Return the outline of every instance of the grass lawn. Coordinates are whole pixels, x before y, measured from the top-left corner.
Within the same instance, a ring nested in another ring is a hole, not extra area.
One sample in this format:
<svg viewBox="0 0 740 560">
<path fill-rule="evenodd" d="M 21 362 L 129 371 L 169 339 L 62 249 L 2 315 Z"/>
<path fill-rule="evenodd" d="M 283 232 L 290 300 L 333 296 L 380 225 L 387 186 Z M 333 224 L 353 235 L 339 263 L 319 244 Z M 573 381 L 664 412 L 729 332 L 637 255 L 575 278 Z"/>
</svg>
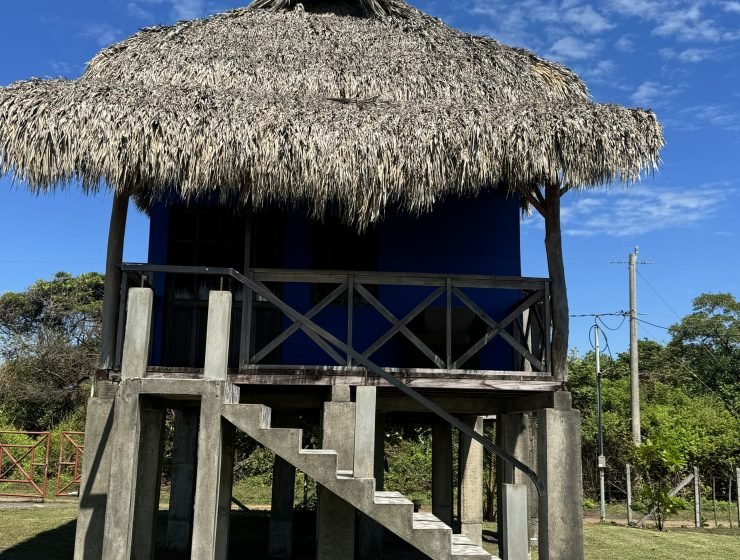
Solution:
<svg viewBox="0 0 740 560">
<path fill-rule="evenodd" d="M 695 530 L 691 529 L 677 529 L 662 533 L 646 529 L 634 529 L 609 525 L 598 525 L 587 523 L 584 527 L 586 547 L 586 559 L 591 560 L 696 560 L 724 560 L 740 558 L 740 530 L 718 529 Z M 75 505 L 52 504 L 28 509 L 0 509 L 0 560 L 45 560 L 49 558 L 60 560 L 71 559 L 74 536 L 74 523 L 76 512 Z M 269 521 L 265 512 L 246 516 L 235 512 L 233 542 L 237 558 L 246 548 L 252 552 L 250 559 L 259 560 L 266 557 L 263 535 Z M 314 521 L 304 514 L 299 518 L 305 527 L 296 529 L 297 537 L 301 539 L 298 550 L 305 550 L 312 547 L 310 540 Z M 487 544 L 489 551 L 496 555 L 496 545 Z M 416 557 L 412 552 L 398 557 L 406 559 Z M 492 530 L 494 526 L 487 524 L 486 531 Z M 310 553 L 302 556 L 310 558 Z"/>
</svg>

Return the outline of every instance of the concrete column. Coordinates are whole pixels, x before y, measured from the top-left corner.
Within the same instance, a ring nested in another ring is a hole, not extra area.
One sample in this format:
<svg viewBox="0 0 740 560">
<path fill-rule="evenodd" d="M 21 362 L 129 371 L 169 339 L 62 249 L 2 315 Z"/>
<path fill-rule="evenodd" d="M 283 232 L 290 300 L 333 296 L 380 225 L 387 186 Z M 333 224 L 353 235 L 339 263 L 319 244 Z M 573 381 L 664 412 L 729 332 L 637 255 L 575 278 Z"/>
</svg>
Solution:
<svg viewBox="0 0 740 560">
<path fill-rule="evenodd" d="M 97 392 L 100 396 L 88 400 L 85 434 L 85 461 L 83 461 L 80 489 L 79 511 L 76 528 L 74 560 L 97 560 L 102 558 L 108 490 L 110 477 L 111 455 L 113 447 L 111 443 L 114 417 L 114 397 L 117 384 L 106 382 L 99 382 Z"/>
<path fill-rule="evenodd" d="M 445 422 L 435 421 L 432 426 L 432 513 L 443 522 L 451 527 L 453 518 L 453 490 L 452 435 L 451 426 Z"/>
<path fill-rule="evenodd" d="M 228 549 L 228 534 L 231 494 L 233 478 L 234 437 L 235 433 L 234 427 L 221 418 L 222 396 L 204 395 L 201 402 L 194 514 L 191 556 L 200 560 L 226 560 Z"/>
<path fill-rule="evenodd" d="M 144 377 L 148 361 L 153 297 L 153 290 L 145 288 L 132 288 L 128 295 L 128 312 L 122 362 L 121 383 L 115 399 L 112 438 L 110 481 L 105 521 L 105 532 L 102 557 L 108 560 L 129 560 L 133 552 L 133 532 L 135 512 L 142 422 L 137 380 Z M 150 433 L 148 424 L 144 433 Z"/>
<path fill-rule="evenodd" d="M 539 559 L 544 560 L 580 560 L 584 559 L 582 507 L 582 469 L 581 462 L 580 413 L 565 404 L 557 408 L 538 410 L 538 474 L 545 486 L 546 492 L 539 499 Z"/>
<path fill-rule="evenodd" d="M 358 552 L 359 560 L 383 560 L 384 527 L 364 514 L 360 513 L 358 543 Z M 385 415 L 381 413 L 376 413 L 375 424 L 374 469 L 375 487 L 376 491 L 382 491 L 384 487 L 385 439 Z"/>
<path fill-rule="evenodd" d="M 227 291 L 212 291 L 209 295 L 209 303 L 206 336 L 206 345 L 204 375 L 205 379 L 225 380 L 227 374 L 229 350 L 231 316 L 232 306 L 232 294 Z"/>
<path fill-rule="evenodd" d="M 355 510 L 352 506 L 324 488 L 318 487 L 317 534 L 317 560 L 334 560 L 338 558 L 350 560 L 354 559 Z M 322 449 L 334 449 L 338 455 L 338 472 L 349 474 L 354 470 L 355 423 L 355 403 L 348 402 L 349 391 L 337 390 L 332 396 L 342 400 L 338 402 L 325 402 L 322 420 Z"/>
<path fill-rule="evenodd" d="M 115 401 L 113 427 L 111 441 L 111 458 L 110 481 L 105 520 L 105 532 L 102 558 L 109 560 L 129 560 L 133 554 L 132 538 L 134 518 L 134 507 L 137 488 L 137 480 L 141 423 L 140 418 L 139 395 L 132 386 L 136 381 L 122 381 Z"/>
<path fill-rule="evenodd" d="M 502 502 L 500 510 L 500 514 L 508 520 L 499 542 L 501 547 L 502 543 L 506 551 L 506 556 L 501 558 L 505 560 L 529 560 L 529 531 L 527 499 L 528 490 L 525 485 L 515 484 L 503 484 L 502 493 Z"/>
<path fill-rule="evenodd" d="M 195 408 L 175 409 L 174 431 L 172 455 L 172 477 L 166 541 L 167 549 L 177 552 L 187 552 L 191 547 L 195 485 L 195 473 L 197 454 L 199 409 Z"/>
<path fill-rule="evenodd" d="M 150 344 L 153 300 L 153 291 L 148 288 L 131 288 L 128 295 L 128 307 L 123 354 L 122 359 L 121 380 L 144 377 L 148 361 Z"/>
<path fill-rule="evenodd" d="M 354 478 L 374 478 L 374 467 L 375 457 L 374 449 L 375 439 L 376 387 L 372 386 L 357 387 L 356 392 L 355 431 L 354 460 Z"/>
<path fill-rule="evenodd" d="M 532 446 L 532 414 L 499 414 L 496 419 L 497 441 L 500 447 L 530 467 L 534 467 L 535 463 Z M 503 503 L 503 484 L 519 484 L 527 487 L 528 499 L 529 534 L 531 539 L 536 539 L 537 533 L 537 503 L 538 499 L 536 488 L 524 474 L 505 461 L 497 458 L 497 495 L 499 504 Z M 499 509 L 499 529 L 505 533 L 507 521 L 504 510 Z M 505 539 L 500 545 L 500 551 L 502 559 L 507 560 Z"/>
<path fill-rule="evenodd" d="M 161 467 L 163 448 L 163 438 L 165 414 L 163 409 L 147 406 L 143 406 L 140 414 L 141 424 L 137 478 L 133 525 L 133 559 L 147 560 L 153 558 L 156 538 L 156 524 L 159 507 L 161 483 Z"/>
<path fill-rule="evenodd" d="M 459 490 L 461 534 L 467 536 L 474 544 L 481 545 L 482 541 L 483 506 L 482 492 L 483 486 L 483 449 L 482 445 L 463 435 L 460 447 L 460 486 Z M 483 434 L 483 417 L 472 416 L 464 419 L 468 425 L 478 433 Z"/>
<path fill-rule="evenodd" d="M 273 558 L 292 558 L 293 529 L 293 511 L 295 492 L 295 484 L 296 470 L 294 466 L 288 463 L 276 455 L 273 467 L 272 496 L 270 522 L 269 549 L 269 555 Z"/>
</svg>

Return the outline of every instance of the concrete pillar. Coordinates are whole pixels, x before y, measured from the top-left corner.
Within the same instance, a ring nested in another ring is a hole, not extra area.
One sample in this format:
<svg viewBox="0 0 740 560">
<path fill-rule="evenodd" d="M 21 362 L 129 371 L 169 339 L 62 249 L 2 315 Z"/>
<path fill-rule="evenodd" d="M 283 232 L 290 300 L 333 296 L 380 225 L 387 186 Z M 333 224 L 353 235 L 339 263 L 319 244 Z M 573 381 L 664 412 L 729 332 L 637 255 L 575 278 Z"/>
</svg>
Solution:
<svg viewBox="0 0 740 560">
<path fill-rule="evenodd" d="M 375 469 L 374 465 L 375 459 L 374 447 L 375 441 L 376 401 L 376 387 L 371 386 L 357 387 L 356 392 L 354 467 L 354 478 L 373 478 Z"/>
<path fill-rule="evenodd" d="M 580 413 L 570 408 L 564 396 L 562 405 L 557 408 L 538 410 L 538 465 L 537 472 L 545 486 L 546 492 L 539 499 L 539 559 L 544 560 L 580 560 L 584 559 L 582 507 L 582 477 L 580 428 L 581 422 Z"/>
<path fill-rule="evenodd" d="M 460 481 L 459 496 L 460 528 L 461 534 L 465 535 L 475 544 L 480 546 L 482 542 L 483 504 L 482 494 L 483 484 L 483 449 L 482 445 L 462 435 L 460 447 Z M 465 422 L 478 433 L 483 434 L 483 417 L 472 416 L 464 418 Z"/>
<path fill-rule="evenodd" d="M 354 559 L 355 510 L 352 506 L 321 486 L 318 489 L 317 534 L 317 560 L 334 560 L 338 558 L 350 560 Z M 338 455 L 338 472 L 349 474 L 354 470 L 355 425 L 355 403 L 348 402 L 349 392 L 343 388 L 333 393 L 334 397 L 342 400 L 338 402 L 325 402 L 322 420 L 322 449 L 334 449 Z"/>
<path fill-rule="evenodd" d="M 141 428 L 139 400 L 139 394 L 131 387 L 136 381 L 122 381 L 114 406 L 114 417 L 111 441 L 111 458 L 110 481 L 105 520 L 105 532 L 102 558 L 109 560 L 129 560 L 133 554 L 132 538 L 134 518 L 134 508 L 137 482 L 140 432 Z"/>
<path fill-rule="evenodd" d="M 195 488 L 195 473 L 197 454 L 199 409 L 195 408 L 175 409 L 173 446 L 172 453 L 172 476 L 166 540 L 167 549 L 177 552 L 185 552 L 189 550 L 191 545 Z"/>
<path fill-rule="evenodd" d="M 141 425 L 140 432 L 139 453 L 132 539 L 133 543 L 133 559 L 147 560 L 153 558 L 155 548 L 157 516 L 159 509 L 161 482 L 161 471 L 165 414 L 164 409 L 143 405 L 140 414 Z"/>
<path fill-rule="evenodd" d="M 360 513 L 358 541 L 358 552 L 359 560 L 383 560 L 384 527 L 364 514 Z M 384 490 L 385 437 L 385 415 L 381 413 L 376 413 L 375 424 L 374 468 L 375 490 L 380 491 Z"/>
<path fill-rule="evenodd" d="M 444 422 L 435 421 L 432 426 L 432 513 L 447 525 L 452 526 L 453 512 L 453 495 L 452 430 L 450 425 Z"/>
<path fill-rule="evenodd" d="M 294 466 L 288 463 L 278 456 L 275 456 L 273 468 L 271 514 L 270 519 L 269 554 L 271 558 L 292 558 L 293 529 L 293 509 L 294 503 L 296 470 Z"/>
<path fill-rule="evenodd" d="M 532 433 L 534 429 L 531 414 L 518 414 L 499 414 L 496 418 L 497 442 L 500 447 L 530 467 L 534 468 L 535 464 L 533 449 Z M 521 484 L 527 488 L 528 498 L 528 509 L 530 542 L 537 537 L 537 490 L 528 477 L 508 463 L 498 458 L 497 463 L 497 495 L 499 504 L 503 503 L 503 484 Z M 499 509 L 499 527 L 503 534 L 505 530 L 507 521 L 504 510 Z M 506 560 L 506 540 L 500 544 L 500 552 L 502 559 Z"/>
<path fill-rule="evenodd" d="M 111 454 L 113 448 L 111 444 L 114 414 L 114 397 L 117 384 L 99 381 L 97 393 L 101 396 L 88 399 L 85 438 L 85 461 L 83 461 L 80 489 L 79 511 L 76 528 L 74 560 L 96 560 L 101 559 L 104 539 L 106 508 L 110 476 Z"/>
<path fill-rule="evenodd" d="M 204 375 L 205 379 L 225 380 L 227 375 L 229 349 L 232 303 L 232 293 L 227 291 L 211 291 L 209 295 L 209 303 L 206 336 L 206 345 Z"/>
<path fill-rule="evenodd" d="M 153 291 L 148 288 L 131 288 L 128 297 L 127 318 L 121 370 L 121 380 L 144 377 L 148 361 L 150 344 L 153 298 Z"/>
<path fill-rule="evenodd" d="M 528 490 L 525 485 L 515 484 L 503 484 L 502 493 L 502 502 L 500 510 L 500 514 L 508 520 L 502 533 L 499 542 L 507 552 L 503 560 L 529 560 L 529 550 L 528 495 Z"/>
<path fill-rule="evenodd" d="M 191 556 L 200 560 L 225 560 L 228 552 L 228 534 L 231 494 L 233 479 L 234 439 L 235 431 L 233 426 L 221 418 L 222 396 L 204 395 L 201 402 L 200 421 L 198 440 L 198 453 Z"/>
<path fill-rule="evenodd" d="M 191 556 L 200 560 L 226 560 L 228 553 L 228 537 L 234 462 L 234 426 L 221 418 L 226 395 L 231 393 L 226 384 L 227 374 L 232 296 L 230 292 L 212 291 L 209 295 L 209 302 L 204 373 L 206 379 L 218 382 L 214 394 L 204 394 L 201 401 L 198 441 L 197 467 Z"/>
</svg>

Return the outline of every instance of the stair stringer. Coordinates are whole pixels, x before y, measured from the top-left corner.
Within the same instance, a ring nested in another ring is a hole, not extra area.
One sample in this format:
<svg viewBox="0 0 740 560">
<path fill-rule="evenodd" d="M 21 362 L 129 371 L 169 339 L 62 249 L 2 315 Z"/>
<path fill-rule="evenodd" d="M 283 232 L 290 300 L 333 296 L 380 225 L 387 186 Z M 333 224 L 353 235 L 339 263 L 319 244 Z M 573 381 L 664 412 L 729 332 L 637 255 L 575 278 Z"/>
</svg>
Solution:
<svg viewBox="0 0 740 560">
<path fill-rule="evenodd" d="M 414 514 L 412 502 L 397 493 L 375 491 L 375 479 L 361 479 L 337 473 L 337 455 L 335 451 L 302 449 L 302 431 L 297 429 L 271 428 L 271 410 L 264 405 L 225 404 L 223 414 L 224 418 L 258 442 L 335 494 L 434 560 L 491 560 L 491 556 L 462 537 L 456 535 L 454 542 L 451 528 L 430 514 Z"/>
</svg>

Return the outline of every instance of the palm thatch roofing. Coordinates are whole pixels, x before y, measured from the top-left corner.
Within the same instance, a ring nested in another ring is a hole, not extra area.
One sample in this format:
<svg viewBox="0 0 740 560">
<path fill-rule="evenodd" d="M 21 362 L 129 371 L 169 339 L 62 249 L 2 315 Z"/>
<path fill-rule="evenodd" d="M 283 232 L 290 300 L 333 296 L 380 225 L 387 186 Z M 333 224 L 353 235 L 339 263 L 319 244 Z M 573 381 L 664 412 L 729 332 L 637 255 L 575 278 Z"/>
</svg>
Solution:
<svg viewBox="0 0 740 560">
<path fill-rule="evenodd" d="M 97 54 L 79 79 L 35 79 L 0 88 L 0 172 L 43 192 L 79 180 L 85 190 L 95 191 L 103 185 L 134 197 L 143 209 L 178 192 L 185 200 L 205 196 L 259 206 L 271 203 L 304 204 L 319 215 L 329 206 L 339 208 L 347 221 L 363 226 L 379 218 L 388 204 L 412 212 L 428 211 L 436 201 L 452 194 L 469 195 L 500 185 L 515 193 L 529 192 L 535 185 L 555 182 L 575 188 L 617 181 L 632 182 L 657 166 L 664 139 L 654 112 L 593 102 L 584 83 L 569 69 L 524 50 L 455 30 L 399 0 L 258 0 L 248 7 L 172 26 L 148 28 Z"/>
</svg>

